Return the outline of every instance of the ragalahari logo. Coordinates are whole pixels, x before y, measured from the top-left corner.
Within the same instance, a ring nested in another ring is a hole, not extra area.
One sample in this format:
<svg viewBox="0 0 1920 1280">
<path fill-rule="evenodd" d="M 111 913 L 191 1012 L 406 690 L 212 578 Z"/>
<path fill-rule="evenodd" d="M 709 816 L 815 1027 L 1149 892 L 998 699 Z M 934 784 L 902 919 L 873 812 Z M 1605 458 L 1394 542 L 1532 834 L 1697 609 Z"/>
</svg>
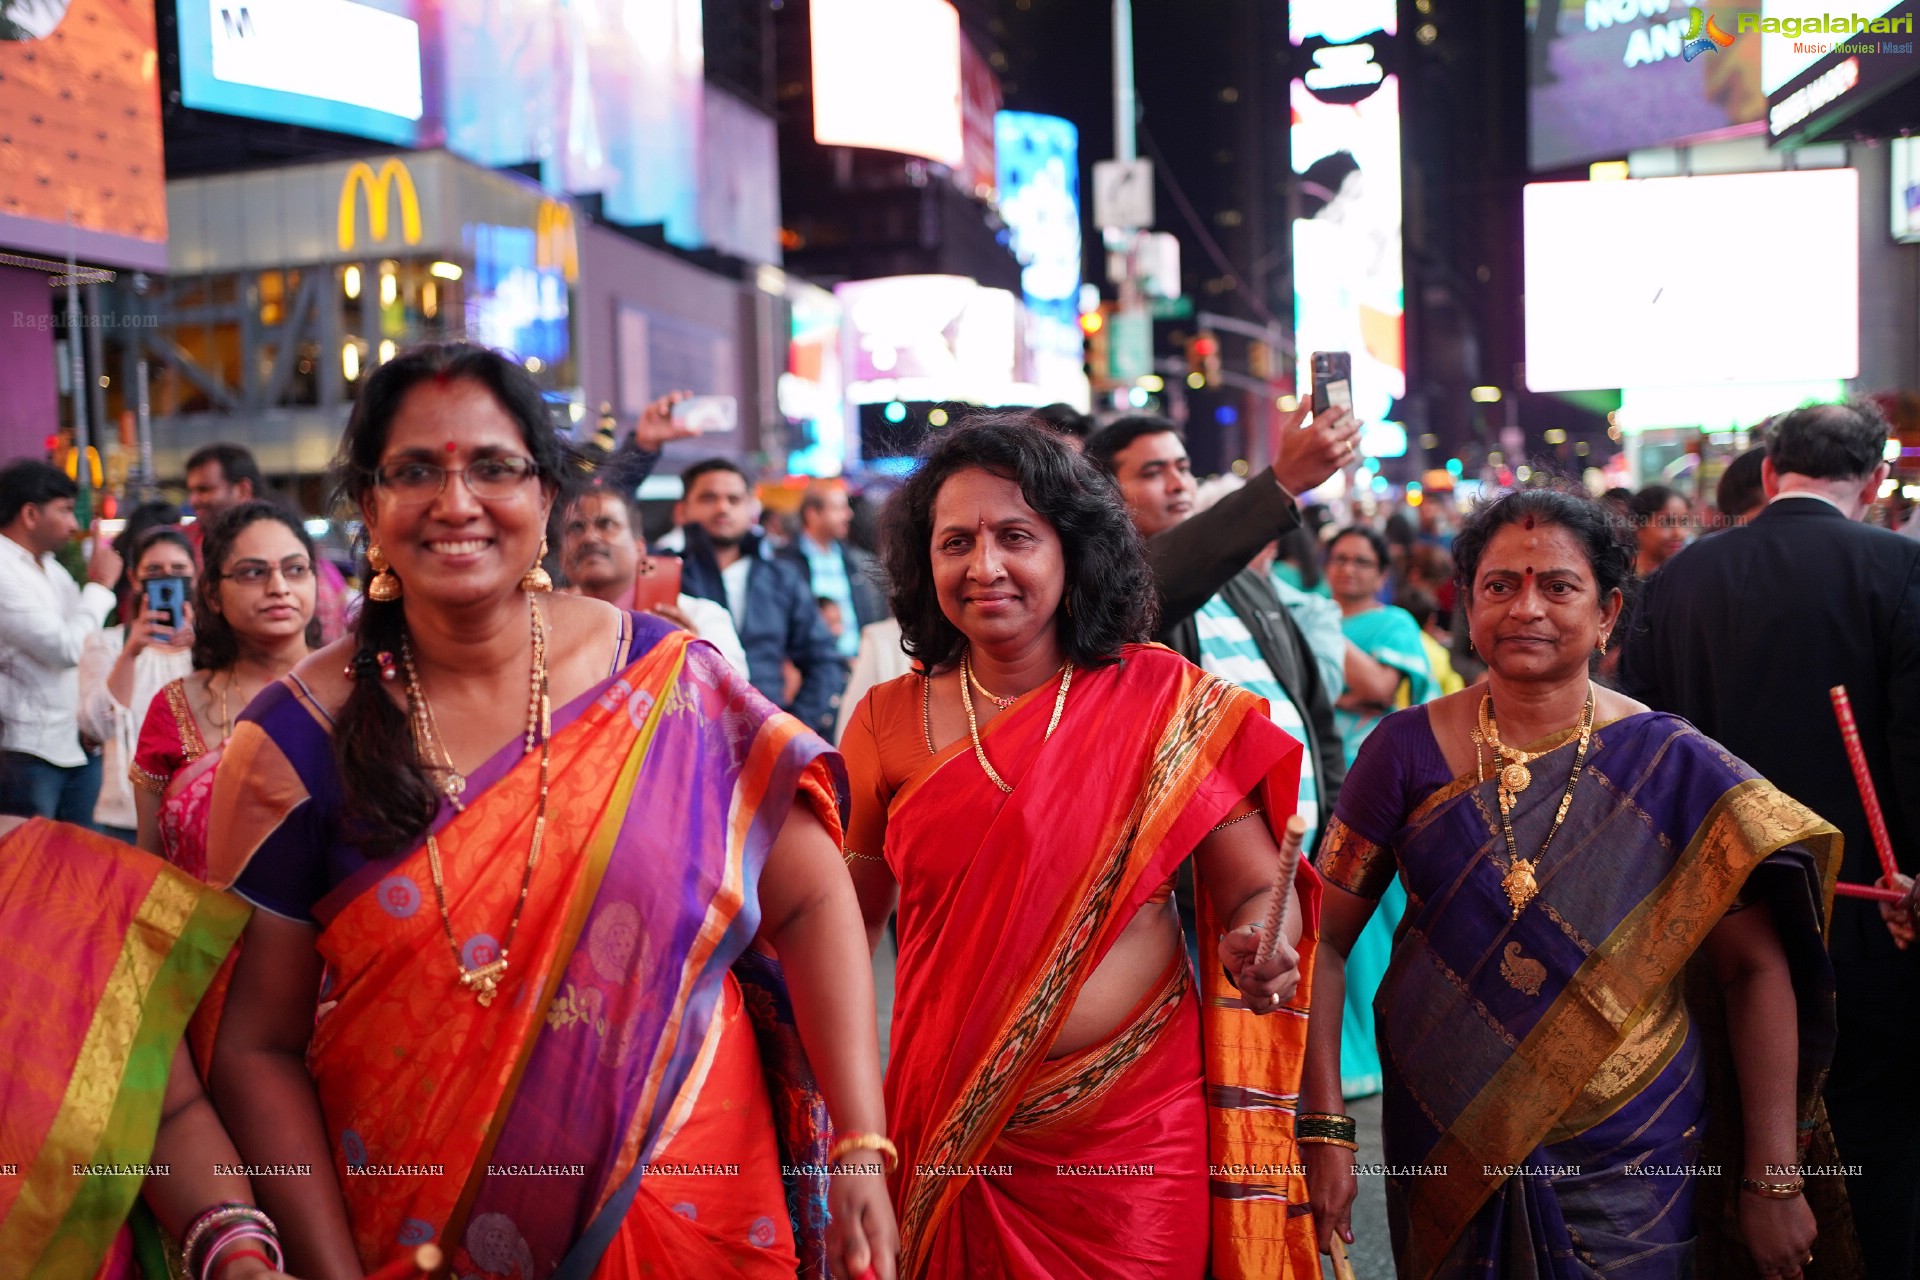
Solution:
<svg viewBox="0 0 1920 1280">
<path fill-rule="evenodd" d="M 1713 16 L 1697 7 L 1689 7 L 1689 16 L 1682 53 L 1685 61 L 1690 62 L 1700 55 L 1729 47 L 1734 43 L 1734 37 L 1718 26 Z"/>
</svg>

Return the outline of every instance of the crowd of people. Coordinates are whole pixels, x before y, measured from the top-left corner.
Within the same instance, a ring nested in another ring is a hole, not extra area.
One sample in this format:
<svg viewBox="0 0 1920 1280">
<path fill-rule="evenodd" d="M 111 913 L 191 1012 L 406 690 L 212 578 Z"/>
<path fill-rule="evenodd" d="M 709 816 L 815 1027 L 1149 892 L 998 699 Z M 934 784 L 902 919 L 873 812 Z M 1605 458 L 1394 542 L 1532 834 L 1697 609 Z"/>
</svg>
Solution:
<svg viewBox="0 0 1920 1280">
<path fill-rule="evenodd" d="M 1886 476 L 1886 423 L 1865 404 L 1791 410 L 1722 478 L 1712 521 L 1665 486 L 1597 499 L 1558 483 L 1343 523 L 1298 501 L 1357 459 L 1358 425 L 1340 410 L 1285 422 L 1272 465 L 1243 481 L 1198 484 L 1180 427 L 1159 417 L 979 414 L 940 433 L 867 530 L 839 484 L 809 485 L 777 546 L 748 474 L 721 458 L 686 467 L 670 533 L 649 546 L 635 491 L 684 431 L 661 399 L 619 449 L 586 460 L 558 433 L 525 371 L 487 348 L 448 343 L 406 350 L 368 375 L 342 441 L 336 477 L 365 541 L 357 595 L 237 446 L 203 449 L 186 468 L 192 514 L 149 503 L 72 574 L 74 483 L 36 460 L 0 469 L 0 960 L 17 979 L 0 991 L 0 1253 L 37 1275 L 124 1276 L 182 1261 L 196 1280 L 359 1277 L 433 1243 L 463 1276 L 1308 1277 L 1351 1242 L 1359 1137 L 1348 1103 L 1381 1093 L 1392 1252 L 1402 1276 L 1920 1275 L 1920 993 L 1911 874 L 1920 852 L 1920 543 L 1865 524 Z M 1858 788 L 1828 694 L 1844 684 L 1880 810 Z M 869 957 L 898 947 L 884 1071 Z"/>
</svg>

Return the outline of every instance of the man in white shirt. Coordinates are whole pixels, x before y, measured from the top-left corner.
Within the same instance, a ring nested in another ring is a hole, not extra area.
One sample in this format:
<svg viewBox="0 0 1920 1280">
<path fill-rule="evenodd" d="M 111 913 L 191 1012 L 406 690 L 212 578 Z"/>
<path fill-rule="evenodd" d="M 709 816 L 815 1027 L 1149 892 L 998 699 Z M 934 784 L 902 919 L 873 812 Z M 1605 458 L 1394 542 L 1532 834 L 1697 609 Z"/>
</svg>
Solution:
<svg viewBox="0 0 1920 1280">
<path fill-rule="evenodd" d="M 75 483 L 46 462 L 24 459 L 0 468 L 0 813 L 45 817 L 90 826 L 100 784 L 99 761 L 82 747 L 77 725 L 77 667 L 88 636 L 102 627 L 116 600 L 110 587 L 121 575 L 121 560 L 105 539 L 97 539 L 83 589 L 54 557 L 78 532 Z"/>
</svg>

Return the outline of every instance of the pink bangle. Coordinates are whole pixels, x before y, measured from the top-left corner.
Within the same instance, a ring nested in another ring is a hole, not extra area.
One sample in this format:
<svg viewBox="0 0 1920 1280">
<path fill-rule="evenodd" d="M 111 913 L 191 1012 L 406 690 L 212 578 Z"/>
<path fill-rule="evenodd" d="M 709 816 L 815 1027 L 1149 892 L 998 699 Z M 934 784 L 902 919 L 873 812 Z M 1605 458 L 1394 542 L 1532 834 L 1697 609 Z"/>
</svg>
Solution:
<svg viewBox="0 0 1920 1280">
<path fill-rule="evenodd" d="M 248 1222 L 227 1229 L 215 1237 L 207 1247 L 199 1271 L 199 1280 L 211 1280 L 216 1273 L 215 1260 L 227 1247 L 245 1240 L 258 1240 L 270 1253 L 272 1266 L 276 1271 L 284 1269 L 284 1255 L 275 1236 L 261 1226 Z"/>
</svg>

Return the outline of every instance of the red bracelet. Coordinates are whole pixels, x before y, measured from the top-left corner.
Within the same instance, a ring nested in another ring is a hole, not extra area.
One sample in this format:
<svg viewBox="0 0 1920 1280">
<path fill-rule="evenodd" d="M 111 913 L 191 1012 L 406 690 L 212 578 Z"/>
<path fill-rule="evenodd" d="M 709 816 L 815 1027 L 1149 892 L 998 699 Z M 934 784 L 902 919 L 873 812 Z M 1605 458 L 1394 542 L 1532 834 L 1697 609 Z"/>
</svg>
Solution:
<svg viewBox="0 0 1920 1280">
<path fill-rule="evenodd" d="M 253 1249 L 236 1250 L 221 1259 L 212 1272 L 213 1280 L 219 1280 L 229 1265 L 240 1258 L 251 1257 L 260 1260 L 271 1271 L 275 1269 L 272 1259 L 262 1251 Z"/>
</svg>

